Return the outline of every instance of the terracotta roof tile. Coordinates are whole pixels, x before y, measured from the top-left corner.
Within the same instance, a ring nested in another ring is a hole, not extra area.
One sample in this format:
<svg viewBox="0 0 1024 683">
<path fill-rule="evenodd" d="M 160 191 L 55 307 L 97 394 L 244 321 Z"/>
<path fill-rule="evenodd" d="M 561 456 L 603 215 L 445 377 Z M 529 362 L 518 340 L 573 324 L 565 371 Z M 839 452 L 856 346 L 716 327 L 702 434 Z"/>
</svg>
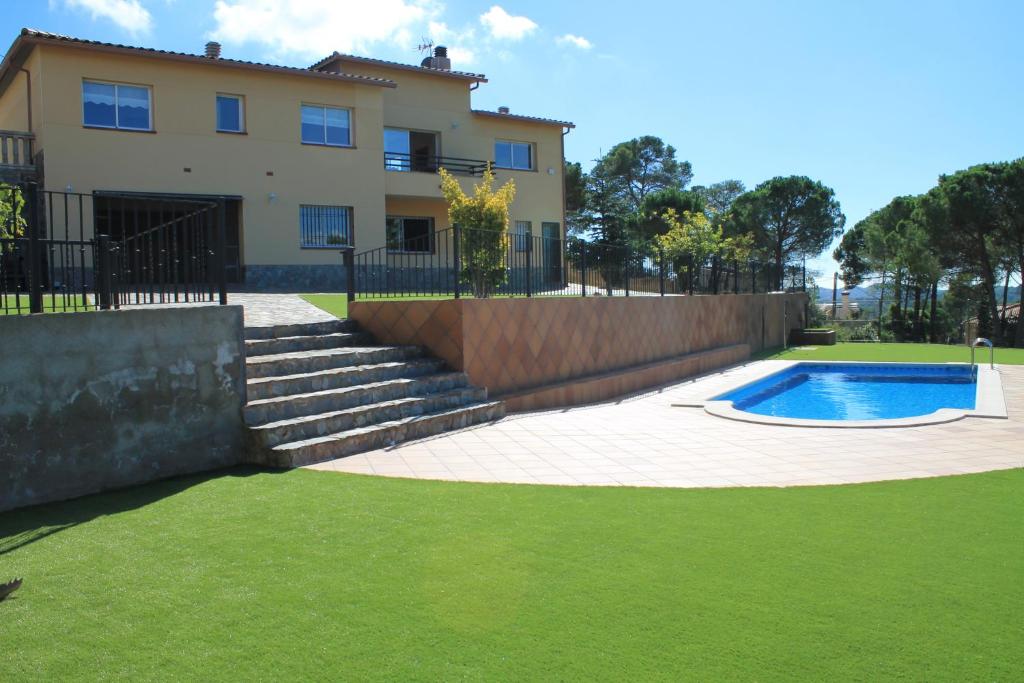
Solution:
<svg viewBox="0 0 1024 683">
<path fill-rule="evenodd" d="M 309 69 L 319 71 L 327 64 L 337 59 L 391 68 L 421 72 L 442 76 L 448 76 L 481 82 L 487 82 L 486 77 L 482 74 L 433 68 L 391 61 L 340 53 L 336 51 L 309 67 Z"/>
</svg>

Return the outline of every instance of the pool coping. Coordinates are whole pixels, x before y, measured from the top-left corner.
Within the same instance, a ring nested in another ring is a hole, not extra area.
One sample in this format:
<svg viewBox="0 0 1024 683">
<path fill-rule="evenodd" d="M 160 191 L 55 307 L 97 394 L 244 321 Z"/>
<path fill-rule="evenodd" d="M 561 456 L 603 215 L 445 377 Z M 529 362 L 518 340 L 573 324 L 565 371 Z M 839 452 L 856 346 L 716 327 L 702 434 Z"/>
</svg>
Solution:
<svg viewBox="0 0 1024 683">
<path fill-rule="evenodd" d="M 971 410 L 943 408 L 925 415 L 901 418 L 870 420 L 829 420 L 786 418 L 756 414 L 736 409 L 731 401 L 709 399 L 702 402 L 704 412 L 717 417 L 751 423 L 796 427 L 869 429 L 874 428 L 904 428 L 948 423 L 968 417 L 1003 419 L 1008 418 L 998 366 L 994 369 L 987 366 L 977 365 L 978 376 L 975 408 Z M 863 362 L 859 361 L 788 361 L 783 364 L 766 364 L 763 371 L 739 384 L 724 390 L 715 391 L 715 395 L 737 390 L 802 363 L 844 365 L 890 365 L 895 366 L 918 365 L 966 365 L 961 363 Z"/>
</svg>

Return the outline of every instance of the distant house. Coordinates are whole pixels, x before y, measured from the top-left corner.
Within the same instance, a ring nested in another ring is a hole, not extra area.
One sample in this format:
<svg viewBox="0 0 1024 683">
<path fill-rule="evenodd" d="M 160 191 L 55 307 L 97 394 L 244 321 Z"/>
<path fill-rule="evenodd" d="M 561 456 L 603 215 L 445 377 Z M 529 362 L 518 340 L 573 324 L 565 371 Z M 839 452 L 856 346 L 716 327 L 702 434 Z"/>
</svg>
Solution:
<svg viewBox="0 0 1024 683">
<path fill-rule="evenodd" d="M 548 238 L 556 251 L 564 234 L 563 138 L 574 126 L 570 122 L 519 115 L 502 106 L 496 112 L 473 109 L 470 94 L 488 80 L 483 75 L 454 70 L 443 46 L 417 66 L 335 53 L 304 69 L 223 58 L 214 42 L 200 55 L 112 44 L 23 29 L 0 64 L 0 132 L 19 131 L 8 138 L 33 147 L 32 159 L 18 158 L 51 191 L 72 191 L 92 196 L 96 232 L 122 236 L 139 230 L 134 217 L 148 207 L 215 198 L 227 201 L 229 279 L 257 286 L 300 286 L 311 289 L 340 285 L 338 246 L 354 245 L 358 251 L 380 248 L 390 253 L 431 253 L 437 249 L 434 234 L 450 226 L 436 170 L 447 167 L 468 190 L 489 162 L 496 170 L 498 184 L 512 177 L 518 190 L 510 212 L 515 233 Z M 543 254 L 559 268 L 561 253 Z"/>
<path fill-rule="evenodd" d="M 1021 304 L 1019 303 L 1009 304 L 1004 307 L 1001 305 L 998 306 L 998 316 L 1000 320 L 1005 316 L 1007 323 L 1012 325 L 1019 324 L 1021 312 Z M 970 344 L 979 336 L 978 331 L 978 317 L 973 317 L 963 323 L 964 337 L 964 342 Z"/>
</svg>

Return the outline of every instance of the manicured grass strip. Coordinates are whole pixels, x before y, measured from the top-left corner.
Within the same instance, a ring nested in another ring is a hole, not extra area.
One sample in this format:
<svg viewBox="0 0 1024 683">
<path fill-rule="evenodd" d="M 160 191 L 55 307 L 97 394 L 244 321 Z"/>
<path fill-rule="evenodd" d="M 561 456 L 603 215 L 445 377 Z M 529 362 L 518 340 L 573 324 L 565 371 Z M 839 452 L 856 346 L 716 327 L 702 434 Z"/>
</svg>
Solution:
<svg viewBox="0 0 1024 683">
<path fill-rule="evenodd" d="M 348 307 L 347 294 L 303 294 L 301 298 L 323 310 L 339 318 L 346 318 L 348 313 Z M 386 297 L 367 297 L 366 301 L 385 301 L 422 300 L 440 300 L 454 298 L 448 295 L 409 294 L 405 295 Z"/>
<path fill-rule="evenodd" d="M 82 312 L 95 310 L 91 306 L 83 307 L 81 295 L 67 295 L 69 296 L 43 294 L 43 306 L 44 312 Z M 28 294 L 11 295 L 0 295 L 0 316 L 8 315 L 29 314 L 30 300 Z"/>
<path fill-rule="evenodd" d="M 854 486 L 783 489 L 682 490 L 484 485 L 388 479 L 306 471 L 282 473 L 234 472 L 219 477 L 182 479 L 61 504 L 0 515 L 0 577 L 25 576 L 25 587 L 0 606 L 0 679 L 379 680 L 1013 680 L 1024 670 L 1024 520 L 1021 516 L 1024 469 L 989 474 Z"/>
<path fill-rule="evenodd" d="M 970 362 L 970 349 L 964 345 L 919 344 L 903 343 L 838 343 L 834 346 L 794 347 L 787 350 L 774 350 L 759 354 L 757 358 L 766 358 L 788 360 L 831 360 L 893 362 L 932 362 L 936 363 L 955 362 Z M 1024 364 L 1024 349 L 1004 348 L 996 348 L 995 353 L 996 364 Z M 976 352 L 976 362 L 988 363 L 988 349 L 979 348 Z"/>
</svg>

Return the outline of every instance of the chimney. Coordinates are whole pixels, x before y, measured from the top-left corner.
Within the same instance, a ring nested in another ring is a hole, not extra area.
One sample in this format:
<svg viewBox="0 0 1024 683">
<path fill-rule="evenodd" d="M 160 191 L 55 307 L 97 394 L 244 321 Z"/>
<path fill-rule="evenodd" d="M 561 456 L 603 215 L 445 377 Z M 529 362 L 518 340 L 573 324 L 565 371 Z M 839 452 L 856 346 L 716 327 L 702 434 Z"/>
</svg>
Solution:
<svg viewBox="0 0 1024 683">
<path fill-rule="evenodd" d="M 221 55 L 221 45 L 217 42 L 211 41 L 206 43 L 205 48 L 205 57 L 211 59 L 219 59 Z"/>
<path fill-rule="evenodd" d="M 444 46 L 435 46 L 433 56 L 425 58 L 422 62 L 421 66 L 429 68 L 448 71 L 451 70 L 451 62 L 447 55 L 447 48 Z"/>
<path fill-rule="evenodd" d="M 511 109 L 507 106 L 499 106 L 498 109 L 498 113 L 501 114 L 509 114 Z"/>
</svg>

